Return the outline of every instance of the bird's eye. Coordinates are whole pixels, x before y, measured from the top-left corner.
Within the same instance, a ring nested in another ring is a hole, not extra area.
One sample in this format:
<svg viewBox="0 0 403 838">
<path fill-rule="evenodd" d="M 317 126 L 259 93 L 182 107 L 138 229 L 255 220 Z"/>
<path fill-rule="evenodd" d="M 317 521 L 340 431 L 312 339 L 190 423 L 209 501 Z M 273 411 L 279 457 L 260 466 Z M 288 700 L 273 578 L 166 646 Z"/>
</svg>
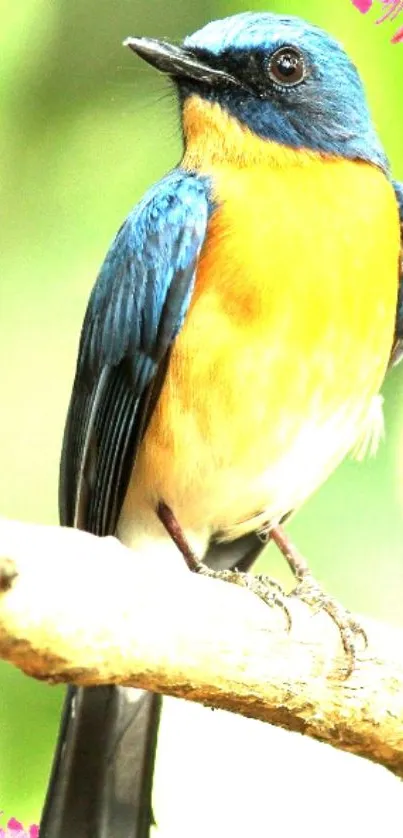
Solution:
<svg viewBox="0 0 403 838">
<path fill-rule="evenodd" d="M 296 48 L 287 46 L 279 49 L 273 54 L 270 60 L 268 68 L 269 76 L 274 83 L 285 87 L 292 87 L 298 85 L 304 80 L 306 72 L 306 68 L 303 56 Z"/>
</svg>

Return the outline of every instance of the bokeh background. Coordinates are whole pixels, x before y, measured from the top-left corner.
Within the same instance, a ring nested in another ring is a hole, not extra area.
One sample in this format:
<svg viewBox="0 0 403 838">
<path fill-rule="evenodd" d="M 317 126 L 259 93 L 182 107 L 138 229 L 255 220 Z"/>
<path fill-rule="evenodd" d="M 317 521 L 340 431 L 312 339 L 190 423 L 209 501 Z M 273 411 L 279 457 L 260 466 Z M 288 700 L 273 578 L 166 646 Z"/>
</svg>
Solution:
<svg viewBox="0 0 403 838">
<path fill-rule="evenodd" d="M 344 43 L 363 75 L 374 117 L 397 178 L 403 179 L 403 44 L 391 45 L 389 39 L 401 21 L 374 25 L 382 4 L 375 1 L 370 14 L 362 16 L 349 0 L 287 0 L 267 3 L 220 0 L 169 0 L 64 0 L 1 0 L 0 55 L 0 168 L 1 178 L 0 379 L 1 383 L 0 442 L 0 515 L 45 523 L 57 523 L 57 473 L 62 431 L 72 380 L 79 331 L 88 294 L 107 247 L 120 222 L 148 186 L 179 160 L 180 146 L 176 104 L 169 84 L 120 45 L 128 34 L 145 34 L 178 39 L 211 19 L 247 9 L 264 9 L 301 15 L 329 30 Z M 392 370 L 384 387 L 387 434 L 377 457 L 360 464 L 347 461 L 294 520 L 289 528 L 327 588 L 353 609 L 396 624 L 402 623 L 403 568 L 402 479 L 403 370 Z M 0 665 L 0 812 L 27 822 L 38 822 L 56 733 L 63 690 L 36 683 L 6 665 Z M 281 561 L 269 548 L 261 564 L 286 582 Z"/>
</svg>

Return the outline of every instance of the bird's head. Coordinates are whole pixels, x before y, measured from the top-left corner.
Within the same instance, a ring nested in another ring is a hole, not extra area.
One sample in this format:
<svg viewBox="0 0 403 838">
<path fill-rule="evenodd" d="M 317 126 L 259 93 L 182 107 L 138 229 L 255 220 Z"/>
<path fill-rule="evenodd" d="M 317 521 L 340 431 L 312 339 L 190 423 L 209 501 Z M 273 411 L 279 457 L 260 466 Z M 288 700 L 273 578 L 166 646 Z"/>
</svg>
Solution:
<svg viewBox="0 0 403 838">
<path fill-rule="evenodd" d="M 177 87 L 182 108 L 185 144 L 195 142 L 215 156 L 245 156 L 245 147 L 256 148 L 255 140 L 269 142 L 291 149 L 304 149 L 325 155 L 370 161 L 383 168 L 387 168 L 387 161 L 371 121 L 361 80 L 355 67 L 341 46 L 324 31 L 294 16 L 285 17 L 270 13 L 244 13 L 210 23 L 184 40 L 181 47 L 150 38 L 128 38 L 125 43 L 142 58 L 172 79 Z"/>
</svg>

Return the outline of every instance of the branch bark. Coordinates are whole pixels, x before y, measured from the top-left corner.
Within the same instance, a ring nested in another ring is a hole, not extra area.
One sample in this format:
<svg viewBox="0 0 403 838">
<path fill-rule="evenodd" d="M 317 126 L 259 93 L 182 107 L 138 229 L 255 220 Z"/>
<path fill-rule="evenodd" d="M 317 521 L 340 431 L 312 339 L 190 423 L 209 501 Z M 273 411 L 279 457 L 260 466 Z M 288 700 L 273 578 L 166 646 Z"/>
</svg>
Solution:
<svg viewBox="0 0 403 838">
<path fill-rule="evenodd" d="M 0 520 L 0 656 L 31 676 L 53 683 L 68 682 L 85 685 L 118 683 L 169 694 L 233 711 L 303 733 L 386 766 L 403 777 L 403 631 L 365 620 L 370 645 L 347 680 L 344 676 L 345 661 L 336 628 L 325 614 L 313 615 L 307 607 L 290 597 L 292 631 L 286 633 L 282 612 L 267 607 L 249 591 L 220 581 L 193 575 L 184 567 L 171 565 L 157 557 L 143 559 L 112 538 L 101 539 L 76 530 L 23 524 Z"/>
</svg>

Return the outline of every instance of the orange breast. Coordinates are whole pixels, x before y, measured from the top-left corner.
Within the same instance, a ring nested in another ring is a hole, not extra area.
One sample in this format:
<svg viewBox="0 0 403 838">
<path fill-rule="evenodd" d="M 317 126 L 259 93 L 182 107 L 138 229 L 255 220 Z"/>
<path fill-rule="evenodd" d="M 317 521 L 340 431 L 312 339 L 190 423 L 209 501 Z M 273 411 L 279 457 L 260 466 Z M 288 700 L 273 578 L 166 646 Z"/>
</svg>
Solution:
<svg viewBox="0 0 403 838">
<path fill-rule="evenodd" d="M 167 378 L 144 442 L 126 503 L 126 512 L 138 502 L 139 494 L 153 503 L 161 497 L 171 506 L 185 529 L 219 531 L 231 538 L 299 506 L 329 474 L 366 430 L 369 415 L 386 370 L 393 337 L 398 279 L 399 225 L 393 190 L 382 173 L 368 164 L 343 161 L 324 161 L 314 154 L 296 166 L 255 165 L 239 168 L 220 162 L 209 166 L 218 206 L 210 222 L 199 265 L 194 295 L 185 323 L 173 349 Z"/>
</svg>

